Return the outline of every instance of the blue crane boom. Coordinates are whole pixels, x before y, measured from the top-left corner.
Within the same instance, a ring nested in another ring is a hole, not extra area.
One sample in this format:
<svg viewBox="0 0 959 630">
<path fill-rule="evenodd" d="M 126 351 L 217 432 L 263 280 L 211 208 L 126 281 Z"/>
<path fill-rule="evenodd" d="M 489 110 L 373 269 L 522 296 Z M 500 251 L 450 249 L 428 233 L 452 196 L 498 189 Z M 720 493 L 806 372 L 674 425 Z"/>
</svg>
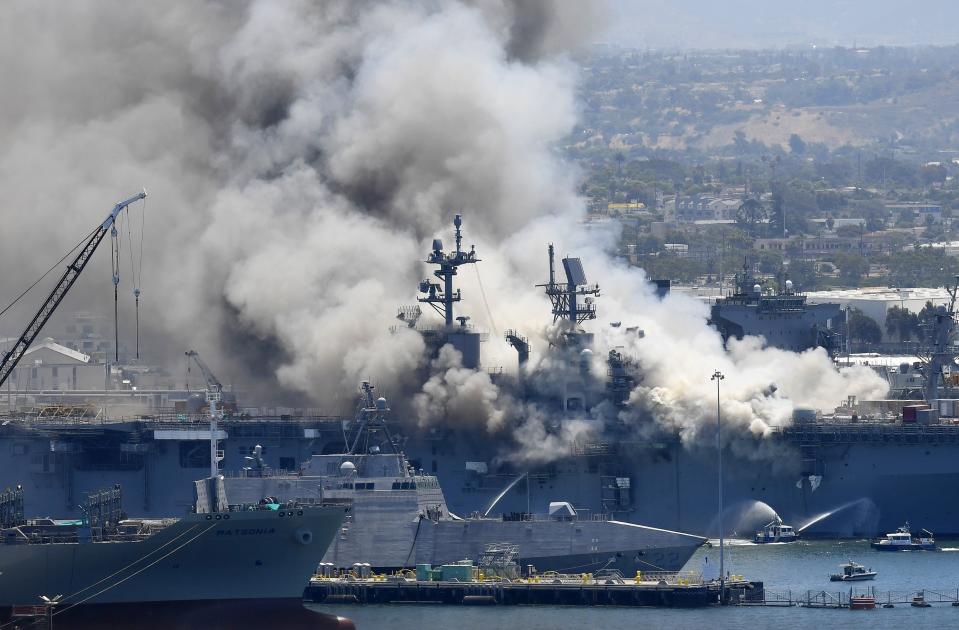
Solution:
<svg viewBox="0 0 959 630">
<path fill-rule="evenodd" d="M 44 326 L 55 311 L 89 261 L 95 251 L 105 236 L 111 229 L 120 213 L 129 205 L 147 197 L 144 191 L 116 204 L 108 216 L 93 232 L 73 261 L 69 264 L 58 282 L 22 334 L 0 362 L 0 387 L 4 384 L 27 350 L 32 344 Z"/>
</svg>

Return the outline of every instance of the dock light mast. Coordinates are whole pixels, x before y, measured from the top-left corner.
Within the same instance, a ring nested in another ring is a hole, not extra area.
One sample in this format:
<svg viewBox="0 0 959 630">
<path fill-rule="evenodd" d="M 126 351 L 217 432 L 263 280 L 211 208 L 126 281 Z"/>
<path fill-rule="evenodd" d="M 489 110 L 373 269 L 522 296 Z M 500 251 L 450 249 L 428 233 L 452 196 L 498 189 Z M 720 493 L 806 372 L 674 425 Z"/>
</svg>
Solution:
<svg viewBox="0 0 959 630">
<path fill-rule="evenodd" d="M 217 427 L 218 422 L 222 417 L 222 408 L 219 404 L 222 399 L 223 386 L 195 350 L 189 350 L 185 354 L 188 358 L 193 360 L 199 368 L 206 382 L 206 400 L 209 406 L 210 426 L 210 454 L 211 478 L 215 478 L 219 472 L 218 462 L 223 459 L 222 453 L 218 450 Z"/>
<path fill-rule="evenodd" d="M 75 282 L 108 232 L 112 230 L 120 213 L 132 203 L 146 198 L 147 193 L 143 191 L 125 200 L 117 203 L 102 223 L 94 228 L 76 256 L 68 266 L 55 286 L 24 331 L 0 362 L 0 387 L 6 382 L 10 375 Z"/>
<path fill-rule="evenodd" d="M 717 443 L 718 465 L 718 515 L 720 558 L 720 604 L 723 602 L 725 578 L 724 565 L 724 541 L 723 518 L 723 477 L 722 454 L 721 429 L 720 392 L 720 383 L 725 377 L 719 370 L 715 370 L 710 379 L 716 382 L 717 392 Z"/>
</svg>

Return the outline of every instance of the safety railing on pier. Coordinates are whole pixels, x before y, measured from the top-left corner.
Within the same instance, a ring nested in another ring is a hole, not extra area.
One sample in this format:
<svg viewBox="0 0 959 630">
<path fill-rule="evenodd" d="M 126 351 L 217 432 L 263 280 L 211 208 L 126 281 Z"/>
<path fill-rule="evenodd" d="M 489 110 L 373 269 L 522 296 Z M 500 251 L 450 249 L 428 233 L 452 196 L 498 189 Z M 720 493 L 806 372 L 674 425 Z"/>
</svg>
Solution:
<svg viewBox="0 0 959 630">
<path fill-rule="evenodd" d="M 853 588 L 838 591 L 824 590 L 789 591 L 779 592 L 763 589 L 761 598 L 751 597 L 747 589 L 730 586 L 728 600 L 732 605 L 787 606 L 796 606 L 810 608 L 848 609 L 853 598 L 872 597 L 877 607 L 892 607 L 904 605 L 915 606 L 949 605 L 959 608 L 959 589 L 950 589 L 896 590 L 880 591 L 873 588 Z"/>
</svg>

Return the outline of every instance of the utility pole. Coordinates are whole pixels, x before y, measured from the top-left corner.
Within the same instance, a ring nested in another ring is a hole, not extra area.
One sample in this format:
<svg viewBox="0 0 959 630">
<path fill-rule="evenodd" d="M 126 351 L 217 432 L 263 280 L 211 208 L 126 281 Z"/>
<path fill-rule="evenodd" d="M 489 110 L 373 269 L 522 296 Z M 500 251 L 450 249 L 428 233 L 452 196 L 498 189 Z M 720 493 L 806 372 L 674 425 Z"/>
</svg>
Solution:
<svg viewBox="0 0 959 630">
<path fill-rule="evenodd" d="M 723 476 L 722 453 L 721 430 L 720 389 L 720 383 L 725 377 L 719 370 L 715 370 L 710 379 L 716 382 L 717 392 L 717 443 L 718 465 L 718 512 L 720 559 L 720 604 L 723 604 L 724 600 L 725 570 L 724 572 L 724 539 L 723 516 Z"/>
</svg>

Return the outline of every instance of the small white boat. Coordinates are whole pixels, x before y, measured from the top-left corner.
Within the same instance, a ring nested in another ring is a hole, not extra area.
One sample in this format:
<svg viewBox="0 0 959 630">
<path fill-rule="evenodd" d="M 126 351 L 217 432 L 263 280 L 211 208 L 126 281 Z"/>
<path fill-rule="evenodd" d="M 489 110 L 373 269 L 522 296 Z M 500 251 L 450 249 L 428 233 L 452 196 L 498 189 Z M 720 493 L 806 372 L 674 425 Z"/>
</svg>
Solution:
<svg viewBox="0 0 959 630">
<path fill-rule="evenodd" d="M 937 549 L 933 534 L 927 530 L 923 529 L 918 536 L 912 536 L 908 522 L 903 526 L 898 528 L 896 532 L 886 534 L 884 538 L 876 540 L 871 543 L 872 548 L 881 551 L 900 551 L 931 550 L 933 551 Z"/>
<path fill-rule="evenodd" d="M 871 580 L 875 578 L 878 573 L 861 565 L 851 560 L 847 563 L 839 565 L 843 572 L 830 575 L 830 581 L 856 581 Z"/>
<path fill-rule="evenodd" d="M 776 518 L 761 529 L 757 531 L 754 538 L 754 542 L 758 544 L 775 543 L 785 543 L 797 541 L 799 537 L 791 526 L 783 524 L 782 520 L 777 516 Z"/>
</svg>

